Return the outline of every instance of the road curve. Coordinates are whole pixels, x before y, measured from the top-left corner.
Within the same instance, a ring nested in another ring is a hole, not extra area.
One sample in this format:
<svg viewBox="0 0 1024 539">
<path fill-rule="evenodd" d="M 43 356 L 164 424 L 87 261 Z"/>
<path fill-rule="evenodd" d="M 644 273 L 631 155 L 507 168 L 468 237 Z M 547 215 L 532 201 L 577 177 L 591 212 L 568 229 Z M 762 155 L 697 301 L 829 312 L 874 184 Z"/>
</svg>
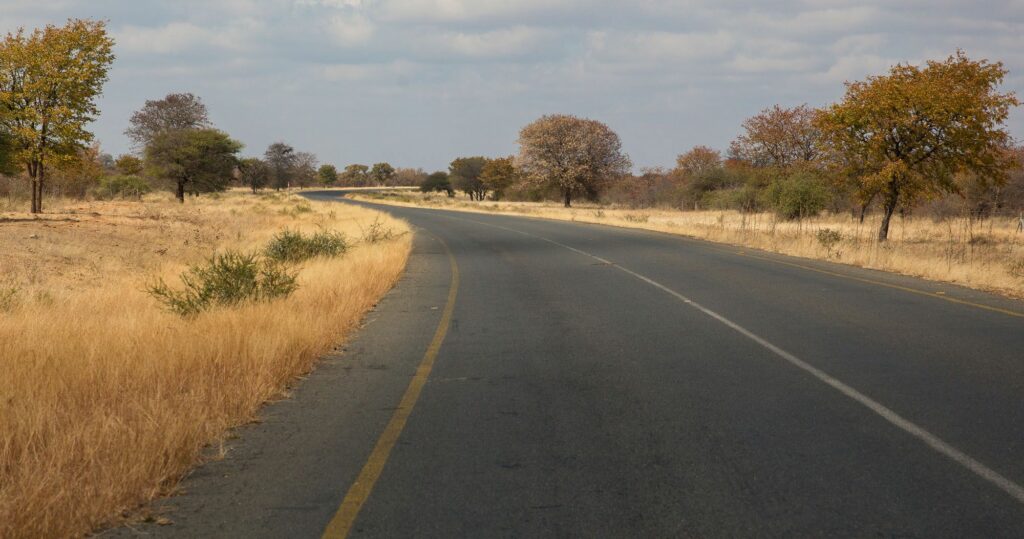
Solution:
<svg viewBox="0 0 1024 539">
<path fill-rule="evenodd" d="M 417 228 L 409 270 L 344 352 L 331 356 L 296 390 L 294 398 L 267 407 L 264 422 L 241 430 L 226 459 L 201 467 L 184 484 L 184 494 L 163 502 L 174 525 L 112 530 L 112 536 L 320 537 L 354 489 L 368 495 L 345 528 L 353 537 L 628 536 L 716 537 L 783 536 L 1019 537 L 1024 529 L 1024 326 L 1024 303 L 969 290 L 894 275 L 762 253 L 652 232 L 506 216 L 378 206 Z M 422 370 L 430 342 L 436 341 L 432 370 Z M 336 199 L 338 191 L 306 193 L 313 199 Z M 390 430 L 394 443 L 382 455 L 380 445 Z M 407 400 L 419 372 L 422 390 Z M 375 458 L 380 472 L 365 483 Z"/>
</svg>

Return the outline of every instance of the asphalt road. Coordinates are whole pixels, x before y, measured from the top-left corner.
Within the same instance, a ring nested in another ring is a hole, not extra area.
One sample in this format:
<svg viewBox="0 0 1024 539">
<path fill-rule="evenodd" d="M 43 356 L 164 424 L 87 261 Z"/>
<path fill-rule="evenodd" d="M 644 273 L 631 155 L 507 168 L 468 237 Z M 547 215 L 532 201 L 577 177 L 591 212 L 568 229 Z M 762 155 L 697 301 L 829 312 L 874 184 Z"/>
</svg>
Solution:
<svg viewBox="0 0 1024 539">
<path fill-rule="evenodd" d="M 173 525 L 113 530 L 110 535 L 170 535 L 184 537 L 319 537 L 335 517 L 360 472 L 377 464 L 381 473 L 355 489 L 369 494 L 350 527 L 352 537 L 633 537 L 1024 537 L 1024 323 L 1024 303 L 954 287 L 876 272 L 796 259 L 643 231 L 492 215 L 382 206 L 417 227 L 413 256 L 401 282 L 377 307 L 347 349 L 331 356 L 297 389 L 293 398 L 267 407 L 264 422 L 240 430 L 227 458 L 200 468 L 184 484 L 184 495 L 163 502 Z M 444 336 L 414 407 L 400 405 L 418 371 L 422 382 L 429 343 Z M 388 454 L 378 442 L 388 431 L 399 436 Z M 446 319 L 455 265 L 458 269 L 457 294 Z M 338 193 L 307 193 L 317 199 L 338 197 Z M 408 412 L 407 421 L 395 427 L 395 417 Z"/>
</svg>

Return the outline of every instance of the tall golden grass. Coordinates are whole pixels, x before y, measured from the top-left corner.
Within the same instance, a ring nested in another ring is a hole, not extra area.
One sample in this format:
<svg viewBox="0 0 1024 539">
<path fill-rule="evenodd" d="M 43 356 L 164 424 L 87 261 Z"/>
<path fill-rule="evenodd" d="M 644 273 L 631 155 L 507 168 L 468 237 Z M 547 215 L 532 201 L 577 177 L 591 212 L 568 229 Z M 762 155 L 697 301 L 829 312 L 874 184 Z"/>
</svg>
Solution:
<svg viewBox="0 0 1024 539">
<path fill-rule="evenodd" d="M 1016 297 L 1024 297 L 1024 233 L 1017 232 L 1017 219 L 1006 217 L 980 221 L 963 218 L 931 219 L 926 217 L 894 218 L 888 243 L 875 242 L 880 216 L 871 216 L 862 223 L 849 214 L 827 214 L 798 222 L 779 220 L 769 213 L 745 214 L 735 211 L 687 211 L 656 209 L 638 210 L 586 204 L 567 209 L 555 203 L 496 202 L 492 201 L 474 202 L 433 193 L 429 194 L 403 192 L 350 195 L 355 198 L 392 204 L 443 208 L 463 211 L 520 215 L 552 219 L 605 224 L 671 233 L 717 242 L 760 249 L 800 257 L 826 260 L 957 284 Z M 830 244 L 819 232 L 827 229 L 838 233 L 838 241 Z"/>
<path fill-rule="evenodd" d="M 167 199 L 140 202 L 72 203 L 38 221 L 19 214 L 0 214 L 0 262 L 6 281 L 0 287 L 19 290 L 17 298 L 0 315 L 0 516 L 0 537 L 58 537 L 83 535 L 173 488 L 177 480 L 200 459 L 204 446 L 216 445 L 231 427 L 253 420 L 261 404 L 284 393 L 297 376 L 310 370 L 318 358 L 344 339 L 365 312 L 397 281 L 410 251 L 410 235 L 370 245 L 357 240 L 375 220 L 399 233 L 408 232 L 407 225 L 377 212 L 348 206 L 309 202 L 290 196 L 256 196 L 233 193 L 216 200 L 205 198 L 180 206 Z M 157 275 L 172 281 L 189 264 L 223 248 L 256 249 L 284 227 L 307 231 L 320 227 L 342 232 L 358 243 L 342 258 L 306 262 L 299 273 L 300 289 L 284 300 L 213 310 L 188 320 L 166 312 L 143 289 Z"/>
</svg>

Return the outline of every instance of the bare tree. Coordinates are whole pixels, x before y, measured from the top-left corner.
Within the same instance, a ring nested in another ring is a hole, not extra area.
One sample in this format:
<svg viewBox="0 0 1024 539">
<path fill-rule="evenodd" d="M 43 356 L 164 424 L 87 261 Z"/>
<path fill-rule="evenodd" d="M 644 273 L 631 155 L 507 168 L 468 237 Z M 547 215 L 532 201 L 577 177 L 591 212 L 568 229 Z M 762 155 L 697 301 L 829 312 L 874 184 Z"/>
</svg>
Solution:
<svg viewBox="0 0 1024 539">
<path fill-rule="evenodd" d="M 142 108 L 134 113 L 129 121 L 130 126 L 125 130 L 125 135 L 131 139 L 137 148 L 143 148 L 151 142 L 157 135 L 169 131 L 187 129 L 199 129 L 211 127 L 206 107 L 202 102 L 200 98 L 190 93 L 172 93 L 159 100 L 147 100 Z"/>
<path fill-rule="evenodd" d="M 631 164 L 629 157 L 621 151 L 621 142 L 617 134 L 601 122 L 568 115 L 546 115 L 521 129 L 519 140 L 520 150 L 516 162 L 530 183 L 557 187 L 561 191 L 565 207 L 570 207 L 573 196 L 582 194 L 595 196 L 605 181 L 628 174 Z"/>
</svg>

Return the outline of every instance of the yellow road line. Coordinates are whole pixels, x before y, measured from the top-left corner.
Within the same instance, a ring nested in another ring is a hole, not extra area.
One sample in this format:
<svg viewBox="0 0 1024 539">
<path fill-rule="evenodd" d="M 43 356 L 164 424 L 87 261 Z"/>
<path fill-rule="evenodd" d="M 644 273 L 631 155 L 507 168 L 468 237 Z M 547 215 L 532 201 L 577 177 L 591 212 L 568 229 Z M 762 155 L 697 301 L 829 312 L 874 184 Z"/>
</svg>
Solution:
<svg viewBox="0 0 1024 539">
<path fill-rule="evenodd" d="M 452 316 L 460 280 L 458 267 L 453 254 L 446 244 L 438 237 L 448 254 L 451 270 L 451 282 L 446 304 L 436 331 L 423 357 L 398 406 L 382 433 L 355 481 L 349 489 L 339 508 L 322 534 L 323 539 L 341 539 L 348 536 L 361 509 L 371 493 L 388 460 L 390 453 L 399 438 L 431 372 L 440 348 L 447 334 Z"/>
<path fill-rule="evenodd" d="M 742 256 L 775 263 L 851 280 L 880 286 L 929 297 L 999 313 L 1014 317 L 1024 318 L 1024 313 L 983 304 L 960 299 L 941 294 L 871 279 L 854 276 L 822 269 L 811 266 L 743 252 L 723 249 L 718 250 Z"/>
</svg>

